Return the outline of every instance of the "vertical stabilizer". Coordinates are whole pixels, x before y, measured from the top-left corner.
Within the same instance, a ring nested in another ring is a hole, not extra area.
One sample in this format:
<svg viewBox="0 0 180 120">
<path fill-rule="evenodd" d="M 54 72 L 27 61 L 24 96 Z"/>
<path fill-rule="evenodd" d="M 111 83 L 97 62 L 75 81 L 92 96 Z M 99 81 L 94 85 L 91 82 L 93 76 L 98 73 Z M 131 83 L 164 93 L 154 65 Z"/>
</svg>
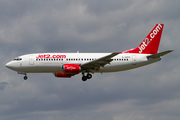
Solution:
<svg viewBox="0 0 180 120">
<path fill-rule="evenodd" d="M 162 33 L 164 25 L 165 24 L 156 24 L 156 25 L 152 30 L 147 36 L 141 43 L 138 47 L 133 49 L 122 52 L 123 53 L 132 53 L 147 54 L 156 54 L 158 51 L 159 46 Z"/>
</svg>

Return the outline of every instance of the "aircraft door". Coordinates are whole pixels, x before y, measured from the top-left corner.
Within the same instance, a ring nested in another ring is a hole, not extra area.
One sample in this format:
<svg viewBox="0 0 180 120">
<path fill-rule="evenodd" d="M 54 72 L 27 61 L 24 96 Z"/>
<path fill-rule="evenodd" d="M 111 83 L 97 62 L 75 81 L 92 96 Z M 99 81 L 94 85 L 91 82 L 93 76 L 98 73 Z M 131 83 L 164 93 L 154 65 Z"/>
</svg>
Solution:
<svg viewBox="0 0 180 120">
<path fill-rule="evenodd" d="M 20 62 L 20 69 L 22 66 L 22 62 Z"/>
<path fill-rule="evenodd" d="M 29 58 L 29 65 L 34 65 L 34 56 L 30 55 Z"/>
<path fill-rule="evenodd" d="M 134 55 L 132 55 L 132 65 L 136 65 L 136 56 Z"/>
</svg>

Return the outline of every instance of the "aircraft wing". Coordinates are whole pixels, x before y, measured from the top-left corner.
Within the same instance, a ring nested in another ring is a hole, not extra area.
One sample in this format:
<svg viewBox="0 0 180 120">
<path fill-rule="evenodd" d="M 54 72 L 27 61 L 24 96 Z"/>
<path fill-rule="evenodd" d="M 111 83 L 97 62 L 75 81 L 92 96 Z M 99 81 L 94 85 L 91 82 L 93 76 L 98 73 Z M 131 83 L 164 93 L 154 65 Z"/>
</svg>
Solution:
<svg viewBox="0 0 180 120">
<path fill-rule="evenodd" d="M 113 59 L 110 59 L 113 57 L 119 54 L 120 53 L 111 53 L 111 54 L 100 58 L 93 61 L 82 64 L 81 67 L 83 70 L 98 70 L 100 67 L 104 67 L 106 64 L 110 64 L 111 61 L 113 61 Z"/>
</svg>

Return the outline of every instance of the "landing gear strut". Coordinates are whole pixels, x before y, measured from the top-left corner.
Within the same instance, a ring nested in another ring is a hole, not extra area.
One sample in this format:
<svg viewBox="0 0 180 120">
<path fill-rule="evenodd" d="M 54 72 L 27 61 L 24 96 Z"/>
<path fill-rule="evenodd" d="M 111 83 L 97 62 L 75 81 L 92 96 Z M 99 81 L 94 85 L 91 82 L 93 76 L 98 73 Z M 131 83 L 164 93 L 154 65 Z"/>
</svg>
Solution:
<svg viewBox="0 0 180 120">
<path fill-rule="evenodd" d="M 18 74 L 26 75 L 24 76 L 24 80 L 27 80 L 28 78 L 26 72 L 24 72 L 18 71 Z"/>
<path fill-rule="evenodd" d="M 92 75 L 88 73 L 85 77 L 84 73 L 83 72 L 82 81 L 87 81 L 87 79 L 91 79 L 92 77 Z"/>
</svg>

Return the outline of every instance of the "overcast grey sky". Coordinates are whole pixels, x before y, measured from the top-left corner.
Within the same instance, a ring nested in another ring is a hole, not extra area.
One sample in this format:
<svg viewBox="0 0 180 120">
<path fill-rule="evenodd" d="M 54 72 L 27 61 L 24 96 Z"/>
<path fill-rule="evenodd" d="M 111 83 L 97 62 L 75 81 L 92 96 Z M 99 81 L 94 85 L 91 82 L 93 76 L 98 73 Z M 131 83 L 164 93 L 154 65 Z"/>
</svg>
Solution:
<svg viewBox="0 0 180 120">
<path fill-rule="evenodd" d="M 179 38 L 180 24 L 180 0 L 174 0 L 171 1 L 167 0 L 37 0 L 0 0 L 0 68 L 0 119 L 3 120 L 58 120 L 56 119 L 65 120 L 176 120 L 180 118 L 180 64 L 180 47 L 179 49 L 180 42 Z M 81 75 L 76 75 L 70 79 L 56 78 L 51 74 L 28 74 L 29 79 L 25 82 L 22 75 L 19 75 L 15 72 L 5 68 L 5 63 L 17 56 L 30 53 L 45 52 L 114 52 L 118 52 L 137 47 L 140 43 L 157 23 L 161 23 L 165 24 L 159 49 L 159 51 L 174 49 L 175 51 L 163 57 L 161 61 L 147 66 L 127 71 L 114 73 L 100 74 L 94 74 L 92 79 L 86 82 L 81 82 Z"/>
</svg>

